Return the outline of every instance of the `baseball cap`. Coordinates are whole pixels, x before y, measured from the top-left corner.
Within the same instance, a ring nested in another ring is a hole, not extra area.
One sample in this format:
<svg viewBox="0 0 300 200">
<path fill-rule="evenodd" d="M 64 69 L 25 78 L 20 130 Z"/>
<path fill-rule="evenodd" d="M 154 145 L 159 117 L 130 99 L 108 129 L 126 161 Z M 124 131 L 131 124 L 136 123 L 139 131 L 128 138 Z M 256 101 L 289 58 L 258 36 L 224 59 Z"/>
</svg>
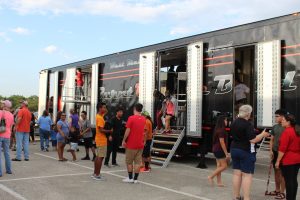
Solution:
<svg viewBox="0 0 300 200">
<path fill-rule="evenodd" d="M 28 106 L 28 101 L 24 100 L 19 101 L 21 102 L 19 103 L 24 104 L 27 106 Z"/>
<path fill-rule="evenodd" d="M 149 117 L 150 117 L 150 116 L 149 112 L 145 111 L 144 110 L 141 114 L 144 116 Z"/>
<path fill-rule="evenodd" d="M 11 101 L 7 100 L 2 101 L 0 102 L 5 106 L 3 107 L 11 108 L 12 106 L 12 105 Z"/>
</svg>

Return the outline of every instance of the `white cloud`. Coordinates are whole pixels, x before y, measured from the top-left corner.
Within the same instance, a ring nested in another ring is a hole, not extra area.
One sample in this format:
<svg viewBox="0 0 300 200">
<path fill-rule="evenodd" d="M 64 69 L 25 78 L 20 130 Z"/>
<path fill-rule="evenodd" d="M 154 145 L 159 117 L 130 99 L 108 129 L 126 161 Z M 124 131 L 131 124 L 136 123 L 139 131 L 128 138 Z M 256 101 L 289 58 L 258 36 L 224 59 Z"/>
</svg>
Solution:
<svg viewBox="0 0 300 200">
<path fill-rule="evenodd" d="M 7 35 L 5 32 L 0 32 L 0 39 L 4 40 L 6 42 L 10 42 L 11 40 Z"/>
<path fill-rule="evenodd" d="M 57 51 L 59 49 L 54 45 L 50 45 L 46 47 L 42 50 L 45 52 L 49 54 L 51 54 Z"/>
<path fill-rule="evenodd" d="M 20 27 L 18 27 L 11 30 L 11 31 L 18 34 L 22 35 L 26 35 L 30 34 L 30 31 L 28 29 Z"/>
<path fill-rule="evenodd" d="M 300 0 L 278 0 L 275 4 L 273 0 L 267 0 L 263 1 L 259 0 L 244 1 L 238 0 L 219 0 L 217 1 L 205 0 L 118 0 L 31 0 L 0 0 L 0 7 L 12 9 L 21 14 L 40 14 L 45 15 L 49 14 L 53 15 L 74 14 L 84 14 L 115 17 L 128 21 L 142 23 L 163 23 L 174 27 L 169 33 L 173 35 L 180 34 L 184 34 L 208 31 L 254 21 L 283 15 L 299 11 L 300 4 Z"/>
</svg>

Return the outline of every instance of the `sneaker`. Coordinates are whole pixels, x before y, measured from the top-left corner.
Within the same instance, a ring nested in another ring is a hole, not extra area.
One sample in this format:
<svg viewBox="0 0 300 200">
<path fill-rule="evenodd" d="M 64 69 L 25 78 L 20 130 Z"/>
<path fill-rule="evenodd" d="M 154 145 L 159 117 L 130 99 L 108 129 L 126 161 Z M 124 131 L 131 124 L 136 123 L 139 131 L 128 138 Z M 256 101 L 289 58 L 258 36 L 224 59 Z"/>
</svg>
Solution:
<svg viewBox="0 0 300 200">
<path fill-rule="evenodd" d="M 99 181 L 105 181 L 106 179 L 100 175 L 98 176 L 94 176 L 93 179 Z"/>
<path fill-rule="evenodd" d="M 140 172 L 150 172 L 151 171 L 150 168 L 145 169 L 147 168 L 142 168 L 141 167 Z"/>
<path fill-rule="evenodd" d="M 12 161 L 22 161 L 16 158 L 13 158 Z"/>
<path fill-rule="evenodd" d="M 25 161 L 29 161 L 29 159 L 24 159 Z"/>
<path fill-rule="evenodd" d="M 93 178 L 97 175 L 93 174 L 92 173 L 91 178 Z"/>
<path fill-rule="evenodd" d="M 133 179 L 129 179 L 128 177 L 122 180 L 124 181 L 122 182 L 127 183 L 134 183 L 134 180 Z"/>
<path fill-rule="evenodd" d="M 90 157 L 86 157 L 88 156 L 85 157 L 80 159 L 83 160 L 90 160 Z"/>
<path fill-rule="evenodd" d="M 120 165 L 116 163 L 112 164 L 113 167 L 119 167 Z"/>
<path fill-rule="evenodd" d="M 136 184 L 138 183 L 138 180 L 133 180 L 133 183 Z"/>
<path fill-rule="evenodd" d="M 109 168 L 111 168 L 109 164 L 105 163 L 104 165 Z"/>
<path fill-rule="evenodd" d="M 48 148 L 46 148 L 45 151 L 48 152 L 49 152 Z"/>
<path fill-rule="evenodd" d="M 6 174 L 12 174 L 11 170 L 10 172 L 6 172 Z"/>
</svg>

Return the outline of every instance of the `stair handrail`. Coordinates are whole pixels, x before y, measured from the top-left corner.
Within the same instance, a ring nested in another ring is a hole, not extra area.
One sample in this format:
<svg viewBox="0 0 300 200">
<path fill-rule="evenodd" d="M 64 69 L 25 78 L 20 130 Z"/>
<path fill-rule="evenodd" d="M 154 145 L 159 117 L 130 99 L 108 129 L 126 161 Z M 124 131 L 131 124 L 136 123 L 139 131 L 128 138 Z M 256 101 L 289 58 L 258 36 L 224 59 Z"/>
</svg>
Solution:
<svg viewBox="0 0 300 200">
<path fill-rule="evenodd" d="M 166 168 L 171 160 L 174 154 L 183 138 L 185 133 L 185 127 L 182 128 L 184 129 L 182 129 L 180 134 L 179 134 L 177 139 L 171 151 L 168 155 L 162 166 L 162 168 Z"/>
</svg>

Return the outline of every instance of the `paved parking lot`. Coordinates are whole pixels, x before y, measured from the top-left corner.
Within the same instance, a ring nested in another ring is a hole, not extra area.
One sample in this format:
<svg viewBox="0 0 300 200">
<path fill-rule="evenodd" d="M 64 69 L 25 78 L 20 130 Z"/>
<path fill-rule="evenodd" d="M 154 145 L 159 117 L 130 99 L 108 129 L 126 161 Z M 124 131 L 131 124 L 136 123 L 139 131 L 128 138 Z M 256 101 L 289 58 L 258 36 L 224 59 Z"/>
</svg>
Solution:
<svg viewBox="0 0 300 200">
<path fill-rule="evenodd" d="M 223 175 L 223 179 L 226 187 L 222 188 L 216 187 L 211 187 L 207 182 L 207 177 L 209 172 L 214 169 L 215 164 L 213 159 L 207 159 L 208 169 L 196 169 L 197 158 L 189 158 L 173 161 L 168 168 L 163 169 L 153 165 L 153 169 L 151 173 L 144 173 L 140 175 L 140 180 L 139 184 L 130 184 L 122 183 L 122 180 L 127 174 L 124 163 L 124 155 L 120 153 L 118 156 L 118 161 L 121 167 L 103 167 L 103 171 L 106 181 L 94 181 L 90 177 L 93 171 L 93 162 L 89 161 L 67 162 L 61 163 L 56 160 L 56 152 L 40 152 L 38 146 L 40 145 L 30 145 L 31 154 L 29 162 L 13 162 L 13 175 L 8 175 L 4 174 L 0 179 L 0 200 L 13 200 L 17 199 L 26 200 L 81 200 L 106 199 L 113 200 L 117 199 L 124 200 L 174 200 L 187 200 L 191 199 L 210 200 L 231 200 L 231 169 L 228 169 Z M 268 168 L 268 162 L 267 155 L 263 153 L 258 156 L 252 189 L 252 200 L 274 199 L 264 197 Z M 84 156 L 84 149 L 80 146 L 80 152 L 77 153 L 79 159 Z M 65 156 L 71 160 L 71 155 L 65 151 Z M 274 188 L 273 178 L 270 187 Z M 12 157 L 14 157 L 15 152 L 12 152 Z"/>
</svg>

